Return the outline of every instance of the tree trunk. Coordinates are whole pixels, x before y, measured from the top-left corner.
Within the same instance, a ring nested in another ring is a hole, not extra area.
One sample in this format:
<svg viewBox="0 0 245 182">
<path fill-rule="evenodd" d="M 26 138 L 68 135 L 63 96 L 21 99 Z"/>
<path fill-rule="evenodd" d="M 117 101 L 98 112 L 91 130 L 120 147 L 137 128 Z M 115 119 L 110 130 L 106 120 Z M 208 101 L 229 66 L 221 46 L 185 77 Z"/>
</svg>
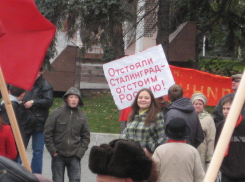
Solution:
<svg viewBox="0 0 245 182">
<path fill-rule="evenodd" d="M 169 41 L 169 22 L 170 4 L 170 0 L 159 0 L 158 18 L 158 22 L 157 23 L 158 29 L 156 41 L 157 44 L 161 44 L 163 47 L 167 59 L 168 61 L 168 57 Z"/>
<path fill-rule="evenodd" d="M 113 25 L 113 32 L 112 45 L 114 50 L 115 56 L 114 54 L 115 59 L 117 59 L 123 57 L 125 55 L 124 50 L 124 46 L 123 33 L 122 24 L 120 23 L 118 23 Z"/>
</svg>

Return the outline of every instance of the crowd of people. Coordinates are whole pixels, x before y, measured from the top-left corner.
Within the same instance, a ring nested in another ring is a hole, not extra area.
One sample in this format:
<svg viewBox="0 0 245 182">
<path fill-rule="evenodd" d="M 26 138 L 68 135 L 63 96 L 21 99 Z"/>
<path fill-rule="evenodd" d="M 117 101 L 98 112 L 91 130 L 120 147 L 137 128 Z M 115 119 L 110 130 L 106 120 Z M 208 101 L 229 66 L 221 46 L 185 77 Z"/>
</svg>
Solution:
<svg viewBox="0 0 245 182">
<path fill-rule="evenodd" d="M 122 135 L 122 139 L 128 139 L 138 141 L 146 152 L 147 156 L 152 156 L 153 160 L 156 164 L 159 177 L 158 181 L 203 181 L 204 175 L 207 170 L 220 134 L 226 118 L 229 112 L 230 107 L 241 80 L 242 74 L 237 74 L 231 76 L 232 80 L 231 87 L 234 93 L 229 94 L 220 99 L 212 114 L 205 111 L 205 106 L 208 101 L 206 97 L 203 93 L 194 93 L 191 98 L 183 97 L 183 90 L 180 85 L 175 84 L 170 87 L 168 91 L 168 98 L 171 105 L 163 104 L 167 107 L 162 108 L 162 104 L 165 97 L 155 99 L 151 97 L 151 91 L 148 90 L 148 97 L 139 97 L 145 89 L 140 90 L 136 97 L 127 121 L 127 125 Z M 221 178 L 217 178 L 217 181 L 226 182 L 245 182 L 245 158 L 243 153 L 245 144 L 245 135 L 243 127 L 245 114 L 245 101 L 244 103 L 228 148 L 225 156 L 220 168 Z M 149 118 L 151 114 L 150 109 L 155 105 L 155 101 L 159 103 L 160 111 L 156 109 L 159 113 L 152 117 L 151 128 L 145 122 L 145 118 Z M 147 143 L 155 143 L 155 147 L 150 150 Z M 163 120 L 157 120 L 156 116 L 163 115 Z M 155 130 L 154 138 L 148 129 Z M 161 125 L 161 131 L 157 130 Z M 128 108 L 124 111 L 129 112 Z M 139 105 L 136 107 L 136 103 Z"/>
<path fill-rule="evenodd" d="M 31 91 L 27 91 L 11 85 L 8 87 L 9 95 L 20 131 L 25 148 L 27 148 L 30 138 L 32 138 L 32 146 L 33 154 L 31 164 L 31 170 L 41 182 L 49 181 L 42 176 L 44 143 L 50 153 L 52 160 L 51 168 L 53 181 L 60 182 L 64 181 L 65 168 L 67 168 L 67 173 L 70 181 L 80 181 L 81 177 L 81 167 L 80 162 L 88 147 L 90 140 L 90 133 L 88 125 L 88 121 L 85 113 L 78 108 L 83 106 L 83 103 L 79 89 L 72 87 L 66 92 L 63 98 L 64 102 L 64 106 L 56 109 L 49 115 L 49 109 L 53 103 L 53 87 L 42 77 L 42 70 L 41 68 Z M 16 166 L 22 163 L 20 156 L 18 154 L 19 152 L 16 147 L 16 143 L 14 139 L 4 101 L 1 104 L 0 129 L 0 155 L 16 162 Z M 2 167 L 0 164 L 0 169 L 4 168 L 4 170 L 14 169 L 13 167 L 13 163 L 7 161 Z M 10 181 L 14 181 L 10 176 L 1 174 L 0 179 L 3 178 Z M 28 173 L 20 168 L 17 168 L 18 173 L 20 169 L 24 173 Z M 17 171 L 12 170 L 10 174 Z"/>
<path fill-rule="evenodd" d="M 108 144 L 102 144 L 91 148 L 89 159 L 89 169 L 97 175 L 97 182 L 138 182 L 142 181 L 153 182 L 171 181 L 196 182 L 202 182 L 206 172 L 230 108 L 235 94 L 240 82 L 242 74 L 232 75 L 232 88 L 234 93 L 222 97 L 211 114 L 204 110 L 208 101 L 206 96 L 202 93 L 194 93 L 191 98 L 183 97 L 184 91 L 180 85 L 174 84 L 168 89 L 168 103 L 165 96 L 155 99 L 151 90 L 144 88 L 138 92 L 131 107 L 127 109 L 127 124 L 119 139 L 112 141 Z M 90 133 L 86 114 L 79 107 L 84 106 L 79 89 L 72 87 L 63 95 L 64 106 L 57 108 L 49 114 L 49 110 L 53 102 L 53 92 L 52 87 L 42 76 L 41 69 L 31 92 L 12 86 L 8 88 L 10 97 L 24 144 L 26 148 L 32 136 L 32 144 L 33 156 L 31 164 L 32 171 L 41 182 L 47 180 L 41 176 L 42 172 L 42 160 L 44 143 L 51 156 L 52 180 L 56 182 L 64 181 L 65 168 L 70 181 L 81 181 L 81 166 L 80 162 L 86 151 L 90 142 Z M 221 182 L 240 182 L 245 181 L 245 102 L 243 107 L 222 163 L 220 170 L 222 174 Z M 4 102 L 1 105 L 0 130 L 0 155 L 21 164 L 21 160 L 18 153 Z"/>
</svg>

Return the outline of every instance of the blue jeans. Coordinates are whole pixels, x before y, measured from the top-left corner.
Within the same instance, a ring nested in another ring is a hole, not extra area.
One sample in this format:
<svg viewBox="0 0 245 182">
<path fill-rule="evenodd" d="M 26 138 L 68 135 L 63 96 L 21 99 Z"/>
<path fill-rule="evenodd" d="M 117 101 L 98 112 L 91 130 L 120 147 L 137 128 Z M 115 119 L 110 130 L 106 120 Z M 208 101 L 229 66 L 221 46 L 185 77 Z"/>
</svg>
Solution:
<svg viewBox="0 0 245 182">
<path fill-rule="evenodd" d="M 80 182 L 81 173 L 81 169 L 80 160 L 77 156 L 66 157 L 57 155 L 56 157 L 52 156 L 52 162 L 51 167 L 52 171 L 53 181 L 58 182 L 64 182 L 64 178 L 65 166 L 67 169 L 67 173 L 69 178 L 69 182 Z"/>
<path fill-rule="evenodd" d="M 32 145 L 33 155 L 31 165 L 32 173 L 42 174 L 42 170 L 43 156 L 44 143 L 43 132 L 39 131 L 36 131 L 31 134 L 26 136 L 26 149 L 27 147 L 31 136 L 32 138 Z"/>
</svg>

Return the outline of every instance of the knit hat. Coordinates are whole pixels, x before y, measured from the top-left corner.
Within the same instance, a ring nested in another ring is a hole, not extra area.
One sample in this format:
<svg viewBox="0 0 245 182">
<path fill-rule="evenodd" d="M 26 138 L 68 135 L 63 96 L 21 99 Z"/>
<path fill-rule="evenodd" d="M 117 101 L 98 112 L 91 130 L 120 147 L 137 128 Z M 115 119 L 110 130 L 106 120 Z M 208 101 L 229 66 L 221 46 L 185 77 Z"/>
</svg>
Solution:
<svg viewBox="0 0 245 182">
<path fill-rule="evenodd" d="M 242 78 L 242 74 L 234 74 L 236 75 L 232 75 L 231 78 L 233 79 L 237 78 L 241 79 Z"/>
<path fill-rule="evenodd" d="M 200 101 L 201 99 L 204 104 L 204 107 L 207 103 L 207 99 L 205 95 L 201 93 L 196 93 L 192 95 L 191 100 L 192 104 L 193 104 L 195 100 L 199 99 Z"/>
<path fill-rule="evenodd" d="M 169 121 L 169 122 L 166 126 L 165 132 L 168 138 L 179 141 L 180 140 L 185 140 L 189 138 L 191 134 L 191 128 L 187 125 L 185 120 L 182 118 L 174 118 Z"/>
<path fill-rule="evenodd" d="M 123 140 L 123 139 L 112 140 L 109 144 L 103 144 L 99 146 L 92 146 L 89 157 L 89 168 L 94 174 L 108 175 L 120 178 L 130 178 L 136 181 L 143 181 L 148 179 L 151 175 L 152 161 L 149 157 L 146 156 L 144 151 L 139 143 L 139 142 Z"/>
<path fill-rule="evenodd" d="M 68 95 L 77 95 L 79 97 L 79 101 L 78 106 L 81 107 L 83 106 L 83 102 L 81 98 L 81 95 L 80 90 L 74 87 L 72 87 L 64 94 L 63 99 L 66 103 L 67 96 L 68 98 Z"/>
</svg>

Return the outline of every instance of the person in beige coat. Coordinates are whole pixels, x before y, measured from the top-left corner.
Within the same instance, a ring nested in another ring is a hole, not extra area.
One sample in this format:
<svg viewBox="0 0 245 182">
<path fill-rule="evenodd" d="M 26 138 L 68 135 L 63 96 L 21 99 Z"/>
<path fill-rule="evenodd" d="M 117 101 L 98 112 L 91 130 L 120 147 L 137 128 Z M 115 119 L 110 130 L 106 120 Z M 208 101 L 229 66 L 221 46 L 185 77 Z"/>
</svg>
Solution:
<svg viewBox="0 0 245 182">
<path fill-rule="evenodd" d="M 175 181 L 182 182 L 203 182 L 205 174 L 203 169 L 198 151 L 190 145 L 186 143 L 186 139 L 190 137 L 191 133 L 191 129 L 186 123 L 186 121 L 182 118 L 173 118 L 167 125 L 165 131 L 166 134 L 169 139 L 168 143 L 162 145 L 157 148 L 153 154 L 152 158 L 156 164 L 156 169 L 159 175 L 158 182 L 171 182 Z"/>
<path fill-rule="evenodd" d="M 191 101 L 193 104 L 200 120 L 201 125 L 204 133 L 204 140 L 199 146 L 197 149 L 200 155 L 202 164 L 205 171 L 207 171 L 207 168 L 210 162 L 213 155 L 214 149 L 214 145 L 216 132 L 215 123 L 210 113 L 206 112 L 204 108 L 207 103 L 207 99 L 204 94 L 200 93 L 196 93 L 192 95 L 191 100 Z"/>
</svg>

